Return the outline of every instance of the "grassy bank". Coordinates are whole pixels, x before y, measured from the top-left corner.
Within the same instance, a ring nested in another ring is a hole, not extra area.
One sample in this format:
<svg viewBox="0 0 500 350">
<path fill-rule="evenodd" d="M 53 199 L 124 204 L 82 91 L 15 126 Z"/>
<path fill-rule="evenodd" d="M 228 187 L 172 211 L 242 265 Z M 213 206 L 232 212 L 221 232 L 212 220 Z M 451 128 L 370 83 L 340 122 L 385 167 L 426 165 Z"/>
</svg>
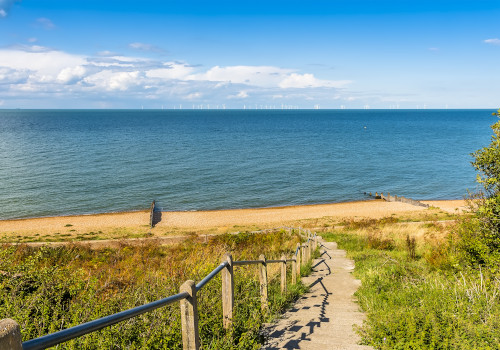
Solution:
<svg viewBox="0 0 500 350">
<path fill-rule="evenodd" d="M 371 345 L 378 349 L 500 349 L 500 277 L 487 269 L 467 267 L 461 264 L 454 249 L 453 235 L 448 233 L 454 229 L 442 226 L 438 223 L 429 223 L 425 232 L 417 239 L 411 235 L 412 230 L 397 231 L 394 223 L 389 220 L 379 220 L 368 225 L 361 223 L 349 226 L 331 233 L 325 233 L 324 238 L 329 241 L 336 241 L 356 263 L 355 275 L 363 282 L 356 295 L 362 309 L 366 312 L 367 320 L 359 331 L 362 336 L 364 344 Z M 386 234 L 391 231 L 399 234 Z"/>
<path fill-rule="evenodd" d="M 179 286 L 188 279 L 198 281 L 218 265 L 224 253 L 229 251 L 236 260 L 257 259 L 262 252 L 270 259 L 277 259 L 284 253 L 291 255 L 300 237 L 283 232 L 264 234 L 219 235 L 205 243 L 189 240 L 174 246 L 162 246 L 153 240 L 132 246 L 124 245 L 117 249 L 93 250 L 78 244 L 54 248 L 31 248 L 23 245 L 11 246 L 4 245 L 0 249 L 0 315 L 15 319 L 21 326 L 24 341 L 76 325 L 178 293 Z M 222 326 L 221 283 L 219 275 L 199 293 L 200 332 L 203 349 L 258 349 L 262 340 L 259 331 L 262 323 L 267 322 L 305 291 L 305 287 L 301 284 L 290 286 L 287 295 L 281 296 L 279 288 L 279 282 L 277 265 L 268 265 L 268 272 L 271 277 L 269 288 L 269 314 L 262 314 L 260 310 L 259 282 L 256 267 L 235 268 L 235 319 L 233 336 L 229 338 Z M 138 349 L 142 348 L 181 349 L 180 315 L 179 305 L 176 303 L 63 344 L 59 348 L 78 349 Z"/>
</svg>

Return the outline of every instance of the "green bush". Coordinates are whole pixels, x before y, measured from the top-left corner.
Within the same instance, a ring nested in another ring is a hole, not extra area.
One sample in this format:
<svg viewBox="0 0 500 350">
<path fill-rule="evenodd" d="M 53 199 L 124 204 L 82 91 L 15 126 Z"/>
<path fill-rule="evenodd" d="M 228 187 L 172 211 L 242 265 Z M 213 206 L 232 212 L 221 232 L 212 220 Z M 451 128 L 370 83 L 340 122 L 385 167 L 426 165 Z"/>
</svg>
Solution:
<svg viewBox="0 0 500 350">
<path fill-rule="evenodd" d="M 471 208 L 474 215 L 463 220 L 458 230 L 459 238 L 458 247 L 463 252 L 462 256 L 465 264 L 480 265 L 497 270 L 500 263 L 500 120 L 492 125 L 493 134 L 489 145 L 473 153 L 475 160 L 471 163 L 478 172 L 477 181 L 483 186 L 484 191 L 472 196 Z M 493 115 L 500 116 L 500 110 Z"/>
</svg>

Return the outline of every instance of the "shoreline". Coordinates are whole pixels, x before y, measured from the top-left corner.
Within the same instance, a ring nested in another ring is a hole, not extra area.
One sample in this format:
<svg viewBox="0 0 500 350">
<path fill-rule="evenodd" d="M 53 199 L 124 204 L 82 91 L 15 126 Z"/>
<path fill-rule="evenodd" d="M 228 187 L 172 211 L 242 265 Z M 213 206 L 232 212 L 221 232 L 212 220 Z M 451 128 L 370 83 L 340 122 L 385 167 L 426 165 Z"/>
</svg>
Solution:
<svg viewBox="0 0 500 350">
<path fill-rule="evenodd" d="M 149 225 L 150 210 L 128 212 L 106 213 L 7 220 L 0 220 L 0 243 L 17 241 L 21 242 L 94 240 L 172 236 L 182 234 L 215 234 L 289 226 L 300 226 L 309 228 L 324 227 L 346 220 L 375 219 L 393 216 L 399 217 L 410 215 L 448 215 L 463 212 L 465 200 L 429 201 L 422 201 L 434 207 L 430 209 L 401 202 L 389 202 L 379 199 L 368 199 L 370 200 L 336 203 L 286 206 L 263 208 L 254 208 L 199 211 L 162 211 L 160 220 L 152 230 Z"/>
<path fill-rule="evenodd" d="M 264 207 L 253 207 L 233 208 L 189 210 L 162 210 L 161 213 L 214 213 L 232 211 L 240 211 L 253 210 L 257 211 L 261 210 L 282 209 L 298 208 L 335 205 L 348 204 L 353 204 L 366 202 L 377 201 L 375 198 L 368 198 L 364 199 L 351 201 L 331 202 L 306 204 L 283 205 Z M 0 219 L 0 224 L 4 222 L 11 222 L 29 220 L 51 219 L 58 218 L 89 217 L 95 217 L 111 215 L 120 215 L 150 212 L 150 209 L 143 209 L 129 210 L 121 211 L 99 212 L 94 212 L 79 214 L 69 214 L 25 217 L 5 219 Z M 420 200 L 420 202 L 425 203 L 464 201 L 464 198 L 453 198 L 451 199 L 442 199 Z"/>
</svg>

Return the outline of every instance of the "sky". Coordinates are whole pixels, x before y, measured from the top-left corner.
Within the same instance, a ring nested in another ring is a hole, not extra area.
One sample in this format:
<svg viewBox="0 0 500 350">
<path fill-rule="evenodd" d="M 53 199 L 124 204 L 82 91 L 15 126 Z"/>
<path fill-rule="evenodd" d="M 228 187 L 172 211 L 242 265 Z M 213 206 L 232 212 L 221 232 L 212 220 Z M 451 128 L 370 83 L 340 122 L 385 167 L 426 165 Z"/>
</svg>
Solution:
<svg viewBox="0 0 500 350">
<path fill-rule="evenodd" d="M 175 108 L 322 108 L 500 108 L 500 0 L 411 1 L 399 0 L 222 1 L 90 0 L 0 0 L 0 108 L 142 108 L 146 109 Z"/>
</svg>

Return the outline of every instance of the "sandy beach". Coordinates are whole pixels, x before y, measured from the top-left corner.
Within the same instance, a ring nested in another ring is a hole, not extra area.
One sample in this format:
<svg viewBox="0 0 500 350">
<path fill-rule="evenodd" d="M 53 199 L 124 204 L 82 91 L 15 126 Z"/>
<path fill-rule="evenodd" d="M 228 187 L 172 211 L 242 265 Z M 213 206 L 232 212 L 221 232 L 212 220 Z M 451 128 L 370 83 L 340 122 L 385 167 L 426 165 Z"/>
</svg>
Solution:
<svg viewBox="0 0 500 350">
<path fill-rule="evenodd" d="M 429 209 L 399 202 L 388 202 L 381 200 L 370 200 L 366 201 L 326 204 L 293 206 L 253 209 L 241 209 L 206 211 L 174 212 L 163 212 L 161 221 L 151 230 L 149 226 L 149 211 L 130 212 L 72 216 L 51 217 L 0 221 L 0 234 L 4 243 L 9 238 L 30 237 L 34 239 L 49 239 L 66 240 L 78 237 L 79 239 L 128 238 L 140 237 L 144 234 L 149 233 L 158 236 L 186 233 L 219 233 L 233 231 L 240 229 L 265 228 L 277 227 L 289 225 L 301 225 L 305 227 L 317 224 L 319 219 L 324 219 L 333 222 L 348 218 L 358 219 L 365 218 L 379 218 L 395 215 L 402 215 L 428 211 Z M 450 213 L 461 212 L 464 208 L 465 202 L 461 200 L 451 200 L 447 201 L 426 201 L 425 203 L 438 208 L 442 211 Z"/>
</svg>

